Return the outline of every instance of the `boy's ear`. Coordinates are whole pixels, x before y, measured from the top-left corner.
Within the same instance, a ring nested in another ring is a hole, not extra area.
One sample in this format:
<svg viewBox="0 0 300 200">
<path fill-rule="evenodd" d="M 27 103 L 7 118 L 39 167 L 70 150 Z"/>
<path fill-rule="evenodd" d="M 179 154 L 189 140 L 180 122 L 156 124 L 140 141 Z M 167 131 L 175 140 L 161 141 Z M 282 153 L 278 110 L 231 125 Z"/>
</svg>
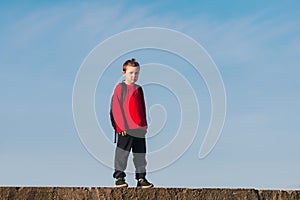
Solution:
<svg viewBox="0 0 300 200">
<path fill-rule="evenodd" d="M 122 71 L 122 72 L 123 77 L 126 73 L 125 71 Z"/>
</svg>

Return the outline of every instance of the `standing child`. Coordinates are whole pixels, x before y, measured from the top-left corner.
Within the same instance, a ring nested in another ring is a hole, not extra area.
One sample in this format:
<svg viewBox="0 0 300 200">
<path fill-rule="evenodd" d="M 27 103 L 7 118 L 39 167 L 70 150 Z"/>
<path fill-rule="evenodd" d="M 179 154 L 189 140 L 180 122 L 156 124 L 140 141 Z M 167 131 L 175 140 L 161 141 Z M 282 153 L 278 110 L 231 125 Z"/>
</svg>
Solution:
<svg viewBox="0 0 300 200">
<path fill-rule="evenodd" d="M 123 65 L 122 75 L 125 77 L 124 81 L 116 86 L 112 99 L 112 112 L 115 123 L 115 130 L 118 136 L 116 149 L 115 152 L 115 159 L 114 164 L 115 169 L 113 176 L 115 179 L 115 187 L 128 187 L 128 185 L 125 181 L 126 174 L 124 172 L 127 166 L 128 157 L 131 149 L 133 153 L 133 160 L 136 172 L 135 177 L 137 181 L 137 187 L 146 188 L 153 187 L 153 184 L 148 182 L 146 178 L 146 146 L 145 135 L 147 131 L 146 109 L 143 91 L 141 86 L 135 84 L 138 79 L 140 68 L 140 64 L 134 60 L 136 59 L 132 59 L 126 61 Z"/>
</svg>

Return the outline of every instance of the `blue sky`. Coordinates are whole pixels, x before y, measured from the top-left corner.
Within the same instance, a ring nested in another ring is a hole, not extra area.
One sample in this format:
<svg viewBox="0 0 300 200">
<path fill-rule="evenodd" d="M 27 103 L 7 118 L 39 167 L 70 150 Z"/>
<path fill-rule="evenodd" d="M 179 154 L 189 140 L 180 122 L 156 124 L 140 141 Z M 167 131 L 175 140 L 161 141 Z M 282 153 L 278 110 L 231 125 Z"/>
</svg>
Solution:
<svg viewBox="0 0 300 200">
<path fill-rule="evenodd" d="M 130 29 L 151 26 L 167 28 L 181 32 L 191 37 L 204 47 L 217 65 L 223 79 L 227 96 L 227 112 L 225 126 L 219 141 L 211 153 L 205 159 L 199 160 L 197 156 L 209 118 L 209 95 L 205 89 L 204 83 L 192 76 L 193 71 L 182 71 L 196 87 L 203 118 L 195 141 L 184 155 L 170 166 L 148 175 L 149 180 L 159 187 L 235 187 L 300 189 L 299 135 L 300 89 L 299 73 L 300 37 L 299 11 L 300 5 L 299 1 L 253 1 L 249 2 L 219 1 L 135 1 L 106 1 L 64 1 L 21 1 L 13 3 L 8 1 L 1 4 L 0 13 L 0 56 L 1 96 L 0 185 L 79 186 L 113 186 L 112 169 L 101 164 L 88 153 L 79 138 L 73 121 L 72 108 L 72 91 L 77 72 L 85 58 L 95 46 L 114 34 Z M 127 57 L 136 56 L 141 63 L 160 62 L 179 69 L 180 60 L 168 55 L 162 58 L 158 52 L 133 52 Z M 176 121 L 170 117 L 176 114 L 166 107 L 169 117 L 166 126 L 160 135 L 167 135 Z M 150 95 L 153 91 L 148 88 L 148 105 L 158 102 L 167 104 L 165 99 L 158 99 Z M 170 139 L 169 135 L 151 146 L 149 141 L 149 149 L 162 145 Z M 100 112 L 106 104 L 97 104 L 99 119 L 107 114 Z M 132 187 L 135 183 L 132 174 L 128 174 L 128 181 Z M 115 65 L 122 63 L 125 56 L 115 61 Z M 99 90 L 95 99 L 100 100 L 102 94 Z M 109 138 L 109 124 L 106 123 L 105 129 Z M 108 87 L 104 89 L 107 94 L 113 89 Z M 121 78 L 115 74 L 114 79 Z"/>
</svg>

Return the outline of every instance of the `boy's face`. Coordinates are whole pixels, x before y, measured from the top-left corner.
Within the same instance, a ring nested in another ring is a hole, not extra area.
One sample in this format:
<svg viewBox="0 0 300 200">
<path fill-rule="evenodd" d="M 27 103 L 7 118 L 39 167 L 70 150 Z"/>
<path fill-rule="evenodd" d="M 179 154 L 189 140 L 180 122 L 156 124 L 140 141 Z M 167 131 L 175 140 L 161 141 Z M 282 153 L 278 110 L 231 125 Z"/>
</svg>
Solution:
<svg viewBox="0 0 300 200">
<path fill-rule="evenodd" d="M 122 74 L 125 78 L 125 83 L 131 85 L 135 83 L 138 79 L 140 68 L 138 67 L 136 67 L 128 65 L 125 72 L 123 70 Z"/>
</svg>

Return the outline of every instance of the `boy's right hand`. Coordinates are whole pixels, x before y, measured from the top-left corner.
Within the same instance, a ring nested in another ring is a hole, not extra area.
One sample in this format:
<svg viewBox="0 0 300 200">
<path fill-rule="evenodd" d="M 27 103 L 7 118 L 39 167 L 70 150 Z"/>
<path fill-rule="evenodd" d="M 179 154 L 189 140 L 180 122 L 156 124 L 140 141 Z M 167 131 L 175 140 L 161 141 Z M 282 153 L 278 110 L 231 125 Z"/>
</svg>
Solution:
<svg viewBox="0 0 300 200">
<path fill-rule="evenodd" d="M 119 132 L 119 135 L 126 136 L 127 132 L 126 134 L 126 131 L 121 131 L 123 132 Z"/>
</svg>

